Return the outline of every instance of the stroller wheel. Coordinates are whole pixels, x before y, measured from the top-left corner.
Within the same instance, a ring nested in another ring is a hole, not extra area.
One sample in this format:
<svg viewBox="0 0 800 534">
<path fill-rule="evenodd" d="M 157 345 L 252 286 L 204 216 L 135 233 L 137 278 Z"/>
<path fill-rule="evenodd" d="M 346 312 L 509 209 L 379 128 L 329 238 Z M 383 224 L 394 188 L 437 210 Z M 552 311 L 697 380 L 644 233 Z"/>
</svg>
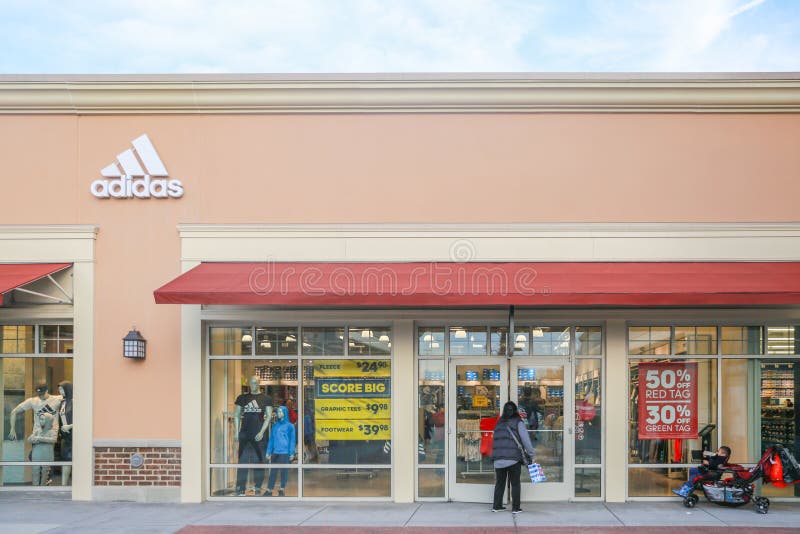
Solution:
<svg viewBox="0 0 800 534">
<path fill-rule="evenodd" d="M 764 514 L 768 513 L 770 502 L 768 498 L 762 497 L 757 497 L 755 501 L 757 508 L 757 513 Z"/>
<path fill-rule="evenodd" d="M 694 508 L 697 503 L 699 499 L 697 495 L 696 495 L 692 493 L 686 497 L 684 498 L 683 503 L 685 507 L 690 508 Z"/>
</svg>

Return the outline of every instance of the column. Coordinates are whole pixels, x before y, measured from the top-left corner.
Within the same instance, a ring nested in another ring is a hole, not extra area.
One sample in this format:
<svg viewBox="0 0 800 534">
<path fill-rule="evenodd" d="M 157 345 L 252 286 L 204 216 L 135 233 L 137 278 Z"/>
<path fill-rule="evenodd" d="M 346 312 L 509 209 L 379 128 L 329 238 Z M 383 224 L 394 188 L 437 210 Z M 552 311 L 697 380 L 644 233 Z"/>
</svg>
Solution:
<svg viewBox="0 0 800 534">
<path fill-rule="evenodd" d="M 628 390 L 628 370 L 626 348 L 626 322 L 620 318 L 606 321 L 606 357 L 605 418 L 606 422 L 605 467 L 605 497 L 607 502 L 626 502 L 627 475 L 627 447 L 628 425 L 627 416 Z"/>
<path fill-rule="evenodd" d="M 94 274 L 95 264 L 91 262 L 75 262 L 73 266 L 73 319 L 74 337 L 73 374 L 74 393 L 73 400 L 73 417 L 75 424 L 73 441 L 72 499 L 87 501 L 92 499 L 93 473 L 93 409 L 94 395 L 93 391 L 94 381 Z"/>
<path fill-rule="evenodd" d="M 393 324 L 393 340 L 394 358 L 392 366 L 392 397 L 393 497 L 394 501 L 400 503 L 414 502 L 414 488 L 415 476 L 414 469 L 408 466 L 415 466 L 415 455 L 417 451 L 417 433 L 414 427 L 415 388 L 414 377 L 414 336 L 412 320 L 395 320 Z"/>
</svg>

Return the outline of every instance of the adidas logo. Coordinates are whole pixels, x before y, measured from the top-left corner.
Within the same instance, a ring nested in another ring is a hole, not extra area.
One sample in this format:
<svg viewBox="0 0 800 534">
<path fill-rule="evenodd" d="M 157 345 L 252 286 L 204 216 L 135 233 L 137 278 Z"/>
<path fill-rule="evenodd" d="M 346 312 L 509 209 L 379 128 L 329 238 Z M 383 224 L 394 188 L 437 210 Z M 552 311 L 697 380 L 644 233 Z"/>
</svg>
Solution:
<svg viewBox="0 0 800 534">
<path fill-rule="evenodd" d="M 133 149 L 128 149 L 118 155 L 116 162 L 112 163 L 101 170 L 101 175 L 106 178 L 93 181 L 91 185 L 91 193 L 98 198 L 179 198 L 183 196 L 184 190 L 180 180 L 168 179 L 168 172 L 147 134 L 144 134 L 132 141 Z"/>
</svg>

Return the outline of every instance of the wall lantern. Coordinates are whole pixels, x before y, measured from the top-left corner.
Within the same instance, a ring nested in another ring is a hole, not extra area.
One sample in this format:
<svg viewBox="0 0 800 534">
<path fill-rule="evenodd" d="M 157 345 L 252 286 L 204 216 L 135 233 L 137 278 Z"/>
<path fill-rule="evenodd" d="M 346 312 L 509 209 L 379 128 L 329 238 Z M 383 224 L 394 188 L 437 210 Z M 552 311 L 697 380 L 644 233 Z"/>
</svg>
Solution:
<svg viewBox="0 0 800 534">
<path fill-rule="evenodd" d="M 123 338 L 123 356 L 129 358 L 144 359 L 146 355 L 146 341 L 135 327 Z"/>
</svg>

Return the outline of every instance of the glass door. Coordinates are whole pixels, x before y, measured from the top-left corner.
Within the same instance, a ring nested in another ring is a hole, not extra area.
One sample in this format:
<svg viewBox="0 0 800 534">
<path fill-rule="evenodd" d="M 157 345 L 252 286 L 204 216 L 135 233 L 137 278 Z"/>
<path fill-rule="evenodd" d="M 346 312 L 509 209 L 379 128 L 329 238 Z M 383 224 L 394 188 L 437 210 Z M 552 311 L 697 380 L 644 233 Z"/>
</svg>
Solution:
<svg viewBox="0 0 800 534">
<path fill-rule="evenodd" d="M 536 454 L 535 461 L 542 466 L 548 481 L 532 485 L 527 470 L 523 469 L 522 480 L 522 501 L 555 500 L 566 500 L 572 498 L 573 478 L 573 440 L 574 418 L 572 380 L 564 378 L 573 376 L 568 358 L 515 358 L 511 362 L 510 399 L 517 403 L 528 428 L 529 435 Z"/>
<path fill-rule="evenodd" d="M 451 362 L 449 368 L 450 379 L 448 421 L 450 467 L 449 472 L 450 498 L 455 501 L 472 502 L 491 502 L 495 476 L 491 457 L 491 444 L 490 440 L 499 411 L 508 398 L 508 364 L 505 359 L 488 362 L 485 358 L 461 358 Z"/>
</svg>

